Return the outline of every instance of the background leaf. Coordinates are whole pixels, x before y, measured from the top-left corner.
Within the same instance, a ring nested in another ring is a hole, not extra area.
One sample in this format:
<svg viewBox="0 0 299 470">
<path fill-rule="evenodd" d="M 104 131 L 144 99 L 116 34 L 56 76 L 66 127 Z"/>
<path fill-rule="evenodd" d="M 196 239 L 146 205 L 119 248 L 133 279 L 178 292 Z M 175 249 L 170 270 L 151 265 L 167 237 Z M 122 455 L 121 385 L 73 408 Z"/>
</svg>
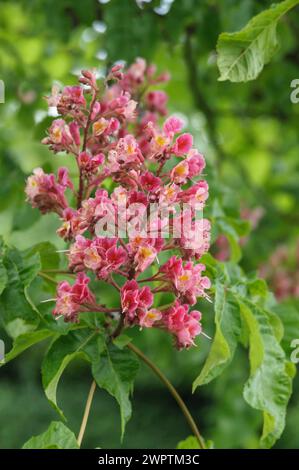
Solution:
<svg viewBox="0 0 299 470">
<path fill-rule="evenodd" d="M 264 11 L 250 20 L 248 24 L 240 31 L 235 33 L 222 33 L 219 37 L 217 44 L 217 51 L 218 55 L 217 62 L 220 72 L 219 80 L 229 80 L 233 82 L 244 82 L 255 79 L 263 69 L 264 65 L 268 63 L 277 49 L 278 45 L 276 30 L 278 22 L 282 16 L 299 3 L 298 0 L 286 0 Z"/>
</svg>

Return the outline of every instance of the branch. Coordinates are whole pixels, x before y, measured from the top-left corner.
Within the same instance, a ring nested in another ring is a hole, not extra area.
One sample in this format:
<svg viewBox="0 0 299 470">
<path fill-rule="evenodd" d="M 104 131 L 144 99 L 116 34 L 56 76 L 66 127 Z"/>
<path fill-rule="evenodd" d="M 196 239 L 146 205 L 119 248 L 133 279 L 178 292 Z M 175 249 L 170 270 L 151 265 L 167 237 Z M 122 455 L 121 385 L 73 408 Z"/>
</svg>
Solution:
<svg viewBox="0 0 299 470">
<path fill-rule="evenodd" d="M 206 448 L 204 440 L 202 437 L 194 420 L 185 403 L 177 391 L 174 387 L 161 371 L 141 350 L 131 343 L 126 346 L 135 353 L 144 363 L 148 365 L 152 370 L 160 379 L 168 389 L 171 394 L 178 404 L 182 411 L 194 435 L 197 439 L 199 445 L 202 450 Z"/>
<path fill-rule="evenodd" d="M 86 403 L 82 421 L 80 429 L 77 440 L 79 448 L 80 447 L 81 447 L 82 442 L 85 432 L 89 415 L 90 414 L 90 410 L 96 387 L 96 383 L 94 379 L 91 385 Z"/>
</svg>

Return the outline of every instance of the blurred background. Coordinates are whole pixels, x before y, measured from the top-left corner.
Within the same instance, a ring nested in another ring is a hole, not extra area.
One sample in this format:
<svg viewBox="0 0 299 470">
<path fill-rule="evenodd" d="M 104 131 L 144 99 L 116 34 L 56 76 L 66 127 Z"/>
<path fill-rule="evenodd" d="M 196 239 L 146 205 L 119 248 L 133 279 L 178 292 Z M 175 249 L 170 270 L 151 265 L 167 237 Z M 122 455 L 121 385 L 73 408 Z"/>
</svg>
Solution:
<svg viewBox="0 0 299 470">
<path fill-rule="evenodd" d="M 173 78 L 164 87 L 169 97 L 168 108 L 182 117 L 188 130 L 193 133 L 197 147 L 207 158 L 207 177 L 211 190 L 209 211 L 211 216 L 221 209 L 231 224 L 226 237 L 225 226 L 214 225 L 212 252 L 224 262 L 241 250 L 241 264 L 247 273 L 258 271 L 268 282 L 283 310 L 298 314 L 299 280 L 299 183 L 299 148 L 298 129 L 299 105 L 291 102 L 291 81 L 299 77 L 299 10 L 294 10 L 279 24 L 280 49 L 256 81 L 239 84 L 217 81 L 219 75 L 216 63 L 216 44 L 219 33 L 239 30 L 253 16 L 271 5 L 272 0 L 220 0 L 146 0 L 85 0 L 81 2 L 69 0 L 0 0 L 0 78 L 5 84 L 5 103 L 0 104 L 0 233 L 6 241 L 22 249 L 41 241 L 49 240 L 59 247 L 61 243 L 55 233 L 58 221 L 53 214 L 42 217 L 25 202 L 23 183 L 34 167 L 41 166 L 47 171 L 54 171 L 63 161 L 39 143 L 51 121 L 44 98 L 55 84 L 74 84 L 81 68 L 95 67 L 100 77 L 117 59 L 130 63 L 138 56 L 156 64 L 159 71 L 168 70 Z M 260 413 L 249 408 L 242 396 L 243 385 L 248 375 L 246 352 L 239 350 L 232 365 L 215 381 L 191 394 L 191 384 L 200 371 L 210 345 L 210 341 L 202 337 L 199 347 L 183 352 L 174 351 L 168 338 L 158 332 L 147 331 L 136 336 L 136 343 L 157 363 L 178 389 L 190 407 L 204 436 L 213 439 L 216 448 L 257 448 L 262 423 Z M 47 344 L 29 350 L 0 371 L 0 448 L 19 448 L 32 435 L 44 432 L 50 420 L 59 419 L 46 400 L 41 386 L 40 369 L 41 356 Z M 190 433 L 176 403 L 151 372 L 142 366 L 135 386 L 133 413 L 122 446 L 126 448 L 173 448 Z M 116 403 L 106 392 L 97 390 L 83 447 L 119 448 L 119 411 Z M 91 379 L 86 364 L 78 362 L 70 365 L 59 386 L 58 400 L 62 403 L 69 427 L 77 434 Z M 290 403 L 286 429 L 275 447 L 281 448 L 299 447 L 298 423 L 299 417 L 299 378 L 294 383 L 295 390 Z M 204 330 L 213 336 L 213 308 L 204 304 Z M 239 215 L 250 222 L 251 234 L 244 239 Z M 1 330 L 1 337 L 9 342 Z M 285 347 L 290 347 L 286 336 Z"/>
</svg>

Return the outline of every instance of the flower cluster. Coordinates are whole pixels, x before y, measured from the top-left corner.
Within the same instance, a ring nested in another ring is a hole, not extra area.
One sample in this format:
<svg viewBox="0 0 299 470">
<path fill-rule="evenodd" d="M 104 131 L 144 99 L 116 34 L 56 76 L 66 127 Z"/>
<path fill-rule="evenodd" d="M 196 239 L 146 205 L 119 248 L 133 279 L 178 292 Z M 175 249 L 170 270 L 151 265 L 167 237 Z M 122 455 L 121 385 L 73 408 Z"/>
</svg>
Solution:
<svg viewBox="0 0 299 470">
<path fill-rule="evenodd" d="M 175 116 L 167 117 L 167 94 L 155 86 L 170 79 L 166 73 L 158 75 L 154 66 L 148 64 L 142 59 L 138 59 L 126 70 L 120 65 L 115 65 L 100 84 L 94 71 L 83 71 L 77 86 L 68 86 L 59 91 L 55 89 L 47 99 L 49 107 L 56 107 L 59 118 L 53 121 L 43 142 L 53 153 L 64 152 L 75 159 L 78 170 L 78 181 L 72 182 L 65 168 L 60 168 L 57 176 L 45 173 L 39 168 L 27 179 L 26 191 L 28 202 L 43 213 L 54 212 L 61 218 L 61 224 L 57 232 L 69 245 L 67 251 L 68 273 L 77 278 L 72 286 L 65 280 L 58 285 L 54 315 L 63 315 L 66 321 L 79 321 L 79 313 L 90 311 L 102 312 L 114 319 L 112 310 L 98 304 L 94 295 L 88 287 L 87 271 L 94 280 L 100 279 L 114 286 L 119 296 L 119 316 L 121 326 L 157 327 L 168 331 L 174 336 L 178 349 L 194 345 L 194 338 L 201 333 L 201 313 L 196 310 L 189 311 L 199 297 L 208 298 L 209 280 L 203 273 L 205 265 L 197 262 L 210 247 L 210 222 L 197 214 L 204 208 L 208 195 L 208 184 L 202 176 L 205 165 L 205 158 L 194 146 L 192 134 L 182 132 L 184 123 Z M 171 304 L 158 306 L 156 293 L 167 292 L 172 300 Z M 73 208 L 69 201 L 75 199 L 76 204 Z M 166 261 L 162 266 L 158 257 Z"/>
</svg>

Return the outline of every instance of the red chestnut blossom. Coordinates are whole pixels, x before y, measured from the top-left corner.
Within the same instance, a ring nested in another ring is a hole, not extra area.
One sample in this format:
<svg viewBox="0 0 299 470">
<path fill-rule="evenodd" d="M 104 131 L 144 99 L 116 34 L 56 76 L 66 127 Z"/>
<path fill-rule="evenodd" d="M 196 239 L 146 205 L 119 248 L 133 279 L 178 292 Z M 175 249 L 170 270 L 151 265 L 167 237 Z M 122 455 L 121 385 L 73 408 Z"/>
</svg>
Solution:
<svg viewBox="0 0 299 470">
<path fill-rule="evenodd" d="M 176 339 L 177 346 L 179 349 L 183 348 L 187 348 L 195 344 L 194 342 L 194 338 L 201 333 L 202 329 L 200 321 L 201 319 L 201 312 L 194 310 L 188 313 L 189 308 L 187 304 L 181 304 L 180 302 L 176 301 L 173 306 L 168 309 L 165 313 L 165 318 L 164 322 L 169 331 L 175 335 Z"/>
<path fill-rule="evenodd" d="M 181 135 L 176 139 L 174 146 L 172 148 L 173 153 L 177 156 L 183 156 L 183 155 L 188 153 L 191 149 L 193 144 L 193 138 L 191 134 L 186 133 Z"/>
<path fill-rule="evenodd" d="M 177 296 L 185 302 L 191 305 L 195 305 L 198 297 L 206 297 L 205 290 L 210 288 L 211 285 L 208 277 L 201 275 L 205 268 L 204 264 L 193 264 L 193 262 L 189 261 L 184 264 L 181 258 L 177 258 L 176 256 L 172 256 L 160 269 L 160 272 L 163 273 L 162 277 L 166 282 L 170 281 L 171 285 Z"/>
<path fill-rule="evenodd" d="M 58 214 L 62 214 L 63 210 L 68 207 L 68 203 L 65 197 L 65 191 L 67 187 L 73 189 L 73 185 L 68 176 L 68 170 L 65 168 L 59 168 L 57 181 L 54 174 L 45 174 L 41 168 L 35 168 L 33 175 L 28 178 L 25 190 L 27 196 L 27 200 L 31 203 L 32 206 L 37 208 L 44 214 L 48 212 L 57 212 Z"/>
<path fill-rule="evenodd" d="M 122 328 L 136 325 L 142 328 L 161 328 L 174 336 L 178 348 L 190 347 L 201 332 L 201 314 L 196 310 L 189 312 L 189 306 L 196 304 L 198 298 L 207 298 L 210 281 L 203 273 L 205 266 L 197 261 L 209 250 L 210 236 L 210 223 L 199 214 L 208 198 L 208 183 L 202 178 L 198 180 L 205 166 L 205 158 L 193 145 L 193 137 L 188 133 L 180 134 L 184 123 L 175 116 L 167 116 L 167 97 L 166 92 L 150 88 L 170 79 L 165 72 L 157 76 L 155 67 L 140 58 L 126 70 L 120 65 L 113 66 L 106 78 L 99 83 L 93 71 L 82 71 L 78 85 L 53 90 L 52 96 L 47 99 L 49 106 L 56 107 L 59 117 L 53 121 L 43 142 L 53 153 L 64 152 L 74 159 L 79 174 L 75 189 L 65 168 L 59 168 L 57 179 L 53 174 L 46 174 L 39 168 L 27 179 L 26 192 L 28 201 L 43 213 L 54 212 L 60 217 L 61 225 L 56 233 L 67 242 L 68 275 L 77 275 L 74 285 L 65 280 L 58 284 L 56 306 L 53 312 L 55 316 L 63 316 L 66 321 L 78 322 L 80 312 L 96 312 L 107 317 L 107 332 L 113 336 L 110 329 L 116 321 L 115 312 L 119 312 L 119 323 L 114 331 L 120 332 Z M 112 309 L 97 303 L 94 295 L 88 288 L 89 278 L 85 273 L 90 273 L 95 285 L 99 279 L 114 287 L 120 307 Z M 159 292 L 168 292 L 173 299 L 171 306 L 157 306 Z M 76 203 L 74 208 L 67 197 L 67 187 L 71 190 Z"/>
<path fill-rule="evenodd" d="M 149 110 L 152 111 L 156 112 L 163 116 L 167 114 L 167 110 L 166 106 L 168 98 L 168 97 L 165 92 L 158 90 L 157 91 L 153 91 L 149 92 L 146 96 L 146 103 L 148 107 Z"/>
<path fill-rule="evenodd" d="M 59 283 L 57 289 L 57 293 L 56 306 L 53 312 L 54 316 L 58 316 L 63 315 L 66 321 L 78 322 L 78 315 L 80 311 L 86 311 L 86 307 L 83 306 L 86 304 L 95 304 L 95 297 L 89 289 L 88 284 L 90 279 L 82 272 L 78 274 L 78 275 L 74 284 L 70 285 L 67 281 L 63 281 Z"/>
<path fill-rule="evenodd" d="M 121 301 L 122 311 L 125 316 L 126 323 L 131 324 L 139 324 L 139 317 L 143 318 L 144 314 L 147 310 L 152 305 L 153 301 L 153 295 L 149 287 L 145 286 L 139 289 L 138 283 L 134 280 L 128 280 L 121 289 Z"/>
</svg>

